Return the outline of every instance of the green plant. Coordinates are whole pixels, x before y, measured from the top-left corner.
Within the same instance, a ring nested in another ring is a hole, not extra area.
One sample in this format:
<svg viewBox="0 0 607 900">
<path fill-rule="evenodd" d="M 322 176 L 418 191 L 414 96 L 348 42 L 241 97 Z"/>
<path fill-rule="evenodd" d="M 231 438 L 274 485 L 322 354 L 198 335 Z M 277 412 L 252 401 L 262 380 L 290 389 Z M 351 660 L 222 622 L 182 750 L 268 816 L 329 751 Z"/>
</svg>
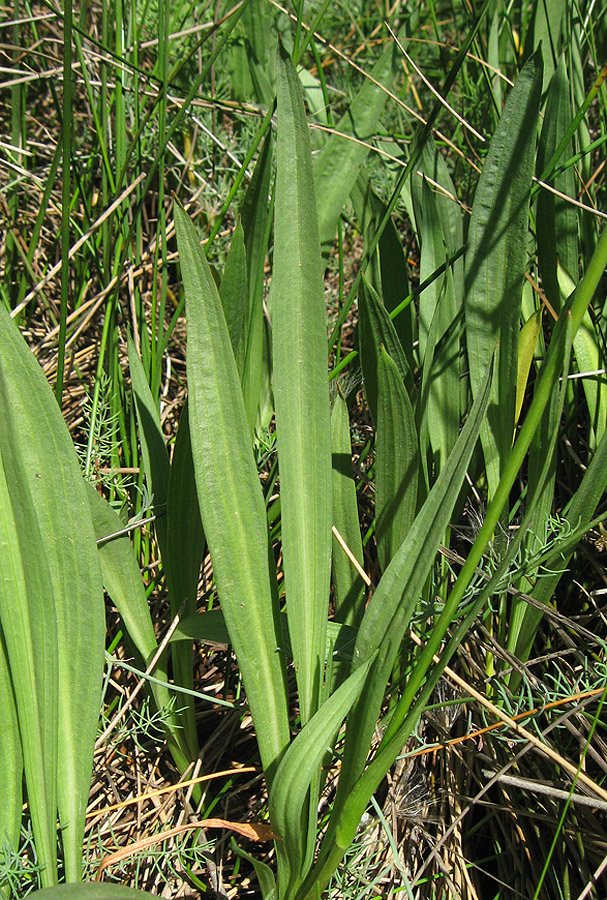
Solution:
<svg viewBox="0 0 607 900">
<path fill-rule="evenodd" d="M 531 52 L 501 110 L 499 83 L 488 79 L 496 124 L 475 192 L 469 228 L 454 198 L 464 180 L 449 172 L 430 134 L 443 112 L 437 101 L 384 199 L 368 183 L 367 157 L 398 65 L 397 44 L 390 42 L 336 127 L 312 157 L 303 99 L 318 87 L 328 96 L 324 74 L 300 76 L 295 65 L 308 44 L 318 60 L 318 47 L 297 11 L 292 55 L 279 43 L 274 70 L 264 34 L 250 30 L 249 59 L 236 44 L 231 61 L 247 72 L 258 102 L 268 107 L 220 212 L 208 222 L 211 244 L 259 146 L 259 153 L 221 277 L 212 272 L 200 245 L 202 234 L 178 203 L 174 207 L 188 330 L 188 392 L 170 454 L 159 411 L 162 358 L 184 301 L 166 323 L 169 276 L 167 188 L 169 146 L 198 88 L 219 57 L 221 43 L 209 51 L 184 105 L 170 125 L 166 98 L 189 67 L 168 53 L 169 9 L 158 9 L 159 56 L 152 80 L 159 93 L 146 111 L 126 99 L 141 74 L 135 40 L 126 53 L 117 22 L 115 54 L 127 58 L 128 77 L 111 84 L 103 60 L 98 109 L 92 82 L 85 77 L 100 137 L 104 208 L 122 190 L 146 127 L 160 147 L 151 157 L 160 181 L 150 323 L 137 289 L 128 358 L 146 489 L 153 498 L 156 536 L 172 617 L 182 620 L 171 641 L 172 675 L 188 700 L 172 703 L 165 656 L 150 664 L 159 647 L 136 560 L 127 537 L 104 541 L 123 527 L 108 503 L 84 485 L 70 438 L 44 377 L 4 309 L 0 310 L 1 524 L 0 545 L 0 707 L 7 729 L 1 740 L 6 769 L 0 825 L 14 848 L 19 837 L 22 768 L 43 886 L 58 881 L 56 814 L 59 810 L 66 880 L 80 879 L 82 830 L 102 676 L 103 585 L 116 606 L 145 673 L 174 759 L 183 772 L 200 750 L 193 698 L 192 641 L 208 640 L 233 646 L 255 726 L 276 842 L 277 872 L 253 861 L 265 898 L 315 900 L 326 888 L 353 840 L 371 798 L 427 710 L 433 686 L 478 618 L 521 662 L 528 660 L 541 620 L 576 544 L 591 524 L 607 485 L 604 384 L 584 384 L 585 417 L 568 377 L 573 358 L 580 373 L 604 368 L 603 317 L 590 306 L 607 261 L 607 232 L 598 238 L 589 224 L 578 243 L 576 215 L 541 194 L 533 207 L 532 175 L 572 193 L 572 154 L 587 155 L 588 143 L 578 146 L 587 99 L 567 84 L 564 64 Z M 119 294 L 109 293 L 91 407 L 85 470 L 90 475 L 105 420 L 114 464 L 137 461 L 135 422 L 126 403 L 119 353 Z M 338 390 L 331 409 L 329 381 L 359 357 L 373 430 L 365 471 L 375 485 L 374 521 L 365 538 L 375 540 L 378 578 L 369 601 L 352 561 L 364 566 L 346 401 Z M 341 216 L 351 199 L 364 241 L 363 267 L 347 297 L 340 282 L 339 311 L 328 343 L 322 271 L 337 231 L 342 265 Z M 133 242 L 140 257 L 141 210 L 151 179 L 142 168 L 134 179 L 133 219 L 115 219 L 98 244 L 103 280 L 110 286 Z M 438 548 L 449 554 L 453 525 L 466 501 L 469 472 L 487 500 L 479 530 L 459 571 L 436 562 Z M 592 455 L 559 518 L 554 517 L 558 442 L 565 429 L 586 434 Z M 490 55 L 518 62 L 500 24 L 501 4 L 485 3 L 447 75 L 442 94 L 473 66 L 467 55 L 491 6 Z M 391 216 L 398 203 L 409 209 L 421 250 L 419 287 L 410 292 L 405 252 Z M 530 50 L 551 31 L 555 51 L 563 45 L 566 23 L 520 12 Z M 536 246 L 541 280 L 558 321 L 550 327 L 523 282 Z M 207 544 L 220 610 L 197 612 L 197 580 Z M 356 350 L 342 358 L 340 329 L 357 295 L 359 316 Z M 340 761 L 340 776 L 319 836 L 318 807 L 328 768 Z M 62 259 L 65 276 L 68 262 L 70 170 L 64 153 Z M 59 320 L 60 369 L 67 345 L 67 281 L 65 277 Z M 522 679 L 515 671 L 499 686 L 506 705 Z M 110 89 L 116 114 L 111 141 L 104 117 Z M 579 55 L 580 24 L 572 13 L 572 51 Z M 266 256 L 273 265 L 269 298 L 263 295 Z M 76 50 L 83 61 L 82 24 L 73 23 Z M 501 666 L 490 652 L 484 660 L 489 677 Z M 413 621 L 423 634 L 421 649 L 409 636 Z M 53 890 L 95 894 L 89 885 Z M 540 132 L 543 86 L 549 88 Z M 26 290 L 23 279 L 16 290 L 18 306 Z M 411 24 L 407 19 L 397 33 L 404 40 Z M 241 14 L 255 24 L 253 4 Z M 64 147 L 74 143 L 65 122 Z"/>
</svg>

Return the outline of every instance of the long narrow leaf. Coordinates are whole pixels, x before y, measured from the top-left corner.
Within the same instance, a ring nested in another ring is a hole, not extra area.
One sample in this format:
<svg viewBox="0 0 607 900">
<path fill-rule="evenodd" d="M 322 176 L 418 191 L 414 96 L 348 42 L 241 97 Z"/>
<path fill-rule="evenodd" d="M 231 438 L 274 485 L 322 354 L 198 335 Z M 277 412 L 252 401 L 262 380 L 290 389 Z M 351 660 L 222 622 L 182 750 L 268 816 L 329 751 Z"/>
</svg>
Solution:
<svg viewBox="0 0 607 900">
<path fill-rule="evenodd" d="M 361 360 L 367 401 L 372 418 L 377 422 L 377 372 L 381 346 L 385 347 L 388 354 L 395 363 L 403 381 L 408 388 L 412 385 L 408 363 L 394 324 L 376 291 L 363 276 L 359 297 L 359 336 Z"/>
<path fill-rule="evenodd" d="M 0 627 L 0 715 L 3 726 L 0 730 L 0 757 L 3 761 L 3 776 L 0 780 L 0 873 L 7 871 L 9 867 L 8 853 L 18 853 L 19 846 L 23 799 L 22 792 L 23 770 L 23 755 L 15 699 L 4 639 Z M 0 896 L 9 898 L 10 889 L 1 873 L 0 875 Z M 0 550 L 0 558 L 4 555 Z"/>
<path fill-rule="evenodd" d="M 204 552 L 204 535 L 197 498 L 194 468 L 190 438 L 188 405 L 186 401 L 181 413 L 170 472 L 167 496 L 167 534 L 164 564 L 173 616 L 193 614 L 196 610 L 198 585 Z M 172 655 L 173 676 L 176 683 L 182 687 L 193 689 L 194 662 L 192 648 L 185 645 L 175 649 Z M 193 760 L 198 753 L 197 732 L 193 706 L 188 702 L 179 717 L 184 734 L 184 744 L 188 746 Z"/>
<path fill-rule="evenodd" d="M 132 340 L 129 335 L 128 346 L 129 366 L 139 428 L 144 469 L 149 490 L 153 495 L 155 511 L 157 515 L 155 526 L 161 552 L 164 552 L 166 535 L 166 500 L 169 476 L 169 461 L 158 410 L 148 383 L 142 363 Z"/>
<path fill-rule="evenodd" d="M 384 109 L 388 96 L 385 88 L 391 89 L 398 70 L 398 53 L 395 42 L 390 41 L 343 117 L 336 126 L 336 132 L 329 138 L 314 165 L 314 176 L 318 201 L 318 215 L 320 239 L 323 246 L 323 252 L 328 252 L 335 236 L 338 220 L 369 151 L 368 143 L 376 131 L 379 119 Z M 403 26 L 398 36 L 404 36 L 407 26 Z"/>
<path fill-rule="evenodd" d="M 38 527 L 27 485 L 12 482 L 19 488 L 16 510 L 11 502 L 3 461 L 6 451 L 6 434 L 11 425 L 5 421 L 3 448 L 0 458 L 0 616 L 10 675 L 4 689 L 11 695 L 14 687 L 16 710 L 20 725 L 13 734 L 3 738 L 12 742 L 14 763 L 19 752 L 14 746 L 15 738 L 22 749 L 31 820 L 38 859 L 42 867 L 42 885 L 51 885 L 57 882 L 56 828 L 57 782 L 57 643 L 56 624 L 51 604 L 52 587 L 46 559 L 41 555 Z M 2 792 L 6 804 L 3 815 L 10 819 L 11 832 L 15 826 L 15 801 L 21 787 L 10 781 L 10 762 Z M 3 382 L 0 377 L 0 399 L 4 400 Z"/>
<path fill-rule="evenodd" d="M 121 530 L 122 523 L 110 505 L 90 486 L 88 496 L 97 540 L 102 542 L 98 545 L 102 578 L 104 587 L 118 611 L 130 640 L 140 655 L 145 666 L 158 647 L 143 583 L 130 540 L 125 536 L 105 541 L 101 540 Z M 151 689 L 158 710 L 162 711 L 170 750 L 180 771 L 184 771 L 195 756 L 195 749 L 188 747 L 179 718 L 171 709 L 171 698 L 168 688 L 151 682 Z M 153 673 L 159 680 L 167 677 L 165 660 L 161 660 Z"/>
<path fill-rule="evenodd" d="M 528 203 L 533 171 L 534 148 L 542 81 L 541 55 L 537 52 L 524 66 L 511 92 L 492 140 L 475 196 L 469 230 L 465 269 L 465 307 L 466 333 L 470 378 L 473 395 L 479 390 L 487 363 L 499 341 L 496 376 L 488 418 L 481 435 L 490 496 L 494 494 L 512 444 L 517 368 L 517 352 L 521 293 L 525 268 L 528 221 Z"/>
<path fill-rule="evenodd" d="M 303 722 L 308 720 L 318 707 L 323 676 L 322 661 L 329 601 L 331 550 L 331 470 L 330 415 L 327 354 L 327 326 L 309 140 L 300 83 L 290 57 L 280 44 L 277 59 L 277 89 L 278 119 L 274 265 L 272 300 L 274 393 L 281 496 L 281 514 L 287 611 Z"/>
<path fill-rule="evenodd" d="M 176 207 L 176 228 L 185 293 L 188 328 L 187 362 L 189 391 L 189 422 L 198 497 L 203 525 L 213 564 L 214 577 L 228 629 L 244 679 L 267 781 L 271 783 L 276 767 L 289 741 L 289 731 L 285 669 L 280 647 L 277 596 L 269 561 L 271 551 L 267 529 L 265 505 L 252 452 L 239 377 L 220 298 L 193 225 L 182 208 Z"/>
<path fill-rule="evenodd" d="M 363 770 L 391 671 L 413 611 L 434 563 L 436 553 L 462 486 L 487 408 L 492 381 L 493 368 L 491 364 L 485 376 L 485 380 L 454 448 L 403 543 L 382 577 L 364 616 L 357 638 L 353 661 L 353 668 L 368 659 L 375 651 L 379 651 L 363 690 L 350 716 L 342 765 L 336 809 L 340 809 L 353 785 Z"/>
<path fill-rule="evenodd" d="M 54 596 L 54 613 L 57 623 L 58 698 L 57 713 L 61 750 L 58 761 L 58 802 L 67 880 L 80 880 L 82 868 L 82 843 L 86 806 L 89 794 L 94 742 L 99 712 L 105 630 L 104 601 L 96 545 L 85 485 L 70 435 L 40 367 L 7 314 L 0 314 L 1 418 L 7 430 L 9 453 L 3 456 L 10 491 L 21 485 L 31 495 L 40 535 L 37 552 L 46 558 L 52 584 L 52 592 L 47 602 Z"/>
<path fill-rule="evenodd" d="M 395 363 L 382 345 L 380 352 L 378 368 L 378 412 L 376 442 L 376 533 L 378 557 L 382 571 L 386 571 L 390 562 L 404 541 L 415 518 L 418 492 L 419 448 L 413 408 Z"/>
<path fill-rule="evenodd" d="M 305 874 L 302 870 L 302 863 L 309 854 L 305 845 L 308 833 L 302 821 L 302 811 L 306 808 L 308 791 L 326 753 L 328 736 L 333 735 L 359 695 L 372 661 L 372 657 L 361 666 L 334 692 L 291 743 L 280 764 L 269 798 L 272 825 L 281 839 L 278 848 L 281 858 L 288 862 L 290 877 L 286 890 L 280 882 L 281 896 L 286 900 L 292 896 Z M 279 879 L 282 873 L 279 865 Z"/>
<path fill-rule="evenodd" d="M 333 469 L 333 518 L 335 527 L 358 563 L 364 566 L 362 542 L 359 523 L 356 487 L 353 479 L 352 464 L 352 453 L 348 409 L 345 399 L 338 389 L 331 414 Z M 364 601 L 365 587 L 362 579 L 336 538 L 334 536 L 332 567 L 335 598 L 335 616 L 338 622 L 358 625 L 364 611 Z"/>
</svg>

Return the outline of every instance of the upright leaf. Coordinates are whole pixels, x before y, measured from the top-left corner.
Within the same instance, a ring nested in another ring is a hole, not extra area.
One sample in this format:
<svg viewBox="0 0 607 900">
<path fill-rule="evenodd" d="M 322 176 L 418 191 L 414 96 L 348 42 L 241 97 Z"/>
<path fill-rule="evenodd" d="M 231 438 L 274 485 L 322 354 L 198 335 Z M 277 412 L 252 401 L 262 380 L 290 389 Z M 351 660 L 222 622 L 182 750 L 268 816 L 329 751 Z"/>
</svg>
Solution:
<svg viewBox="0 0 607 900">
<path fill-rule="evenodd" d="M 415 517 L 418 492 L 419 449 L 414 412 L 396 365 L 382 345 L 380 352 L 378 371 L 378 413 L 376 439 L 376 533 L 378 556 L 382 572 L 385 571 L 406 537 Z"/>
<path fill-rule="evenodd" d="M 388 313 L 392 312 L 409 294 L 409 286 L 407 264 L 400 237 L 391 216 L 380 236 L 376 252 L 370 261 L 366 271 L 367 278 L 383 301 Z M 370 246 L 387 211 L 387 207 L 376 194 L 369 183 L 360 175 L 351 193 L 351 197 L 357 217 L 361 224 L 365 246 Z M 410 367 L 413 368 L 414 323 L 413 318 L 415 311 L 413 304 L 409 304 L 393 321 L 394 325 Z"/>
<path fill-rule="evenodd" d="M 129 366 L 139 428 L 143 461 L 148 487 L 154 498 L 154 509 L 156 514 L 155 527 L 161 552 L 164 553 L 166 534 L 166 503 L 169 475 L 169 461 L 158 409 L 147 380 L 143 366 L 133 342 L 129 335 L 128 346 Z"/>
<path fill-rule="evenodd" d="M 324 253 L 328 253 L 335 236 L 338 221 L 348 197 L 356 182 L 360 170 L 369 151 L 369 143 L 375 132 L 387 100 L 386 88 L 391 89 L 398 70 L 399 55 L 395 42 L 390 40 L 348 109 L 336 127 L 336 131 L 326 143 L 314 164 L 314 178 L 318 203 L 319 234 Z M 406 26 L 402 27 L 399 36 L 406 34 Z"/>
<path fill-rule="evenodd" d="M 281 840 L 277 847 L 281 860 L 285 861 L 290 877 L 285 885 L 284 873 L 279 865 L 279 878 L 280 896 L 288 900 L 295 895 L 296 890 L 307 873 L 302 865 L 306 859 L 311 857 L 310 848 L 305 845 L 309 837 L 306 828 L 302 824 L 302 811 L 306 806 L 310 785 L 328 749 L 327 743 L 331 735 L 335 735 L 340 724 L 358 697 L 372 660 L 371 658 L 356 671 L 329 697 L 290 745 L 281 762 L 269 798 L 271 821 Z"/>
<path fill-rule="evenodd" d="M 281 646 L 276 585 L 270 567 L 271 549 L 267 530 L 265 505 L 251 446 L 239 377 L 220 298 L 193 224 L 181 207 L 176 207 L 177 238 L 185 293 L 188 328 L 187 362 L 189 393 L 189 423 L 198 498 L 203 525 L 213 564 L 214 578 L 225 619 L 243 676 L 267 781 L 271 783 L 277 765 L 289 741 L 289 729 L 285 670 Z"/>
<path fill-rule="evenodd" d="M 163 561 L 169 592 L 172 616 L 181 613 L 182 618 L 195 612 L 197 607 L 198 585 L 204 552 L 204 535 L 198 503 L 190 436 L 187 401 L 181 412 L 170 472 L 167 497 L 167 535 L 165 556 Z M 193 690 L 193 647 L 185 645 L 173 649 L 172 656 L 173 677 L 178 685 Z M 191 701 L 183 705 L 179 717 L 192 760 L 198 753 L 198 740 L 193 706 Z"/>
<path fill-rule="evenodd" d="M 280 480 L 283 553 L 287 610 L 303 723 L 310 719 L 318 707 L 323 676 L 323 657 L 329 599 L 331 554 L 331 458 L 326 315 L 309 140 L 300 83 L 290 57 L 280 44 L 277 59 L 277 101 L 278 109 L 274 264 L 272 302 L 274 395 Z"/>
<path fill-rule="evenodd" d="M 53 604 L 57 625 L 58 704 L 56 711 L 61 748 L 58 760 L 58 800 L 67 881 L 80 880 L 82 869 L 82 844 L 86 806 L 89 794 L 94 742 L 98 723 L 105 631 L 104 601 L 95 539 L 85 485 L 71 438 L 43 372 L 3 308 L 0 319 L 1 418 L 9 452 L 1 451 L 11 493 L 20 485 L 31 500 L 39 530 L 39 541 L 36 551 L 48 564 L 52 590 L 45 602 Z"/>
<path fill-rule="evenodd" d="M 572 166 L 550 180 L 550 185 L 559 191 L 562 196 L 557 196 L 546 188 L 540 188 L 537 203 L 536 228 L 538 260 L 542 281 L 542 289 L 555 311 L 560 310 L 561 302 L 557 273 L 558 261 L 576 282 L 578 277 L 578 211 L 564 198 L 576 196 L 575 174 Z M 571 106 L 569 80 L 565 60 L 563 56 L 550 82 L 545 112 L 537 153 L 536 174 L 540 178 L 570 125 L 573 117 Z M 572 156 L 574 152 L 573 142 L 566 150 L 566 156 Z"/>
<path fill-rule="evenodd" d="M 243 372 L 246 350 L 246 340 L 245 327 L 247 320 L 248 296 L 247 269 L 244 233 L 241 223 L 239 221 L 234 232 L 220 287 L 220 292 L 232 345 L 239 371 Z"/>
<path fill-rule="evenodd" d="M 22 751 L 31 820 L 37 855 L 42 867 L 42 885 L 51 885 L 57 882 L 56 822 L 57 794 L 57 644 L 56 623 L 52 606 L 52 586 L 46 561 L 40 551 L 39 531 L 28 487 L 32 475 L 23 483 L 20 478 L 12 483 L 18 492 L 14 509 L 5 472 L 6 440 L 12 423 L 5 421 L 0 458 L 0 620 L 7 661 L 7 680 L 3 686 L 5 711 L 9 715 L 2 732 L 13 726 L 13 733 L 4 734 L 2 742 L 7 750 L 7 767 L 2 780 L 3 817 L 9 837 L 19 837 L 21 786 L 21 774 L 16 771 L 19 756 Z M 4 401 L 3 381 L 0 376 L 0 400 Z M 10 709 L 14 689 L 15 708 Z M 20 725 L 13 720 L 16 713 Z"/>
<path fill-rule="evenodd" d="M 537 52 L 524 66 L 509 96 L 489 149 L 475 196 L 469 229 L 465 268 L 465 323 L 470 379 L 473 395 L 478 393 L 488 361 L 498 344 L 496 375 L 486 424 L 481 433 L 490 497 L 494 494 L 511 447 L 514 424 L 515 391 L 521 291 L 525 269 L 528 220 L 528 203 L 533 171 L 534 149 L 542 81 L 541 56 Z"/>
<path fill-rule="evenodd" d="M 348 411 L 345 399 L 338 388 L 333 404 L 331 415 L 333 470 L 332 476 L 333 492 L 333 523 L 354 557 L 362 567 L 364 563 L 358 511 L 357 497 L 352 468 L 352 452 Z M 339 623 L 358 625 L 364 611 L 365 586 L 363 581 L 337 539 L 333 536 L 333 551 L 332 566 L 335 597 L 335 617 Z"/>
<path fill-rule="evenodd" d="M 244 232 L 248 290 L 248 301 L 244 327 L 244 345 L 245 359 L 241 377 L 247 419 L 252 433 L 257 422 L 264 382 L 268 378 L 269 364 L 268 344 L 263 311 L 264 285 L 264 267 L 267 250 L 270 212 L 268 206 L 273 157 L 273 141 L 271 131 L 266 138 L 242 205 L 241 215 Z"/>
<path fill-rule="evenodd" d="M 17 713 L 12 681 L 3 634 L 0 627 L 0 715 L 3 726 L 0 730 L 0 757 L 3 761 L 3 776 L 0 780 L 0 873 L 8 871 L 9 865 L 8 852 L 18 853 L 19 846 L 23 800 L 22 791 L 23 769 L 23 757 Z M 10 887 L 0 874 L 0 896 L 9 898 L 10 894 Z M 0 561 L 4 554 L 0 548 Z"/>
<path fill-rule="evenodd" d="M 396 364 L 402 380 L 409 388 L 413 387 L 409 366 L 395 327 L 384 305 L 374 289 L 363 276 L 359 296 L 359 335 L 361 362 L 368 406 L 373 420 L 377 423 L 377 374 L 380 349 L 384 345 L 388 354 Z"/>
<path fill-rule="evenodd" d="M 366 611 L 357 637 L 353 660 L 353 669 L 378 650 L 378 654 L 370 670 L 360 697 L 350 715 L 340 777 L 337 810 L 345 802 L 349 791 L 362 772 L 394 662 L 424 584 L 434 564 L 435 556 L 463 483 L 487 407 L 494 367 L 490 366 L 457 443 L 402 544 L 383 575 Z"/>
<path fill-rule="evenodd" d="M 88 497 L 96 535 L 102 576 L 104 587 L 119 613 L 127 635 L 146 665 L 157 649 L 157 642 L 141 574 L 128 536 L 102 540 L 122 530 L 122 522 L 106 500 L 89 485 Z M 184 771 L 196 755 L 197 743 L 189 746 L 178 713 L 171 710 L 171 696 L 168 689 L 155 683 L 149 683 L 157 709 L 163 713 L 163 723 L 166 729 L 169 748 L 180 771 Z M 166 656 L 157 665 L 154 674 L 159 680 L 167 678 Z"/>
<path fill-rule="evenodd" d="M 427 455 L 426 449 L 428 442 L 431 449 L 434 474 L 426 472 L 428 486 L 444 464 L 457 438 L 460 419 L 459 384 L 460 378 L 460 346 L 462 330 L 463 272 L 461 259 L 457 259 L 452 267 L 448 267 L 440 278 L 433 280 L 420 296 L 419 352 L 423 367 L 421 394 L 418 410 L 420 418 L 420 447 L 425 470 Z M 419 235 L 421 242 L 420 279 L 425 281 L 460 248 L 462 240 L 461 214 L 457 205 L 431 186 L 424 176 L 420 189 L 415 192 Z M 438 164 L 426 158 L 425 163 L 436 178 L 439 174 L 453 192 L 451 180 Z"/>
</svg>

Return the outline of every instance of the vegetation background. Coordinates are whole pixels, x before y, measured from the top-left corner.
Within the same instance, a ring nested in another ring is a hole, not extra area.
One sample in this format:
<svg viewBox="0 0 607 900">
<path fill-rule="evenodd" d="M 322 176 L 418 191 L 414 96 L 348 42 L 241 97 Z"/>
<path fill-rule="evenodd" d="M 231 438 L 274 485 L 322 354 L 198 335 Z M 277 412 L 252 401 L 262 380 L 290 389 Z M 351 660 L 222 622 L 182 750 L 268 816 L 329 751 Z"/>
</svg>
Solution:
<svg viewBox="0 0 607 900">
<path fill-rule="evenodd" d="M 0 19 L 1 95 L 0 568 L 1 678 L 0 891 L 8 900 L 63 880 L 115 882 L 164 896 L 330 897 L 603 898 L 607 892 L 605 660 L 607 384 L 605 373 L 605 177 L 607 13 L 592 2 L 299 2 L 285 6 L 265 0 L 228 3 L 98 0 L 79 5 L 13 0 Z M 242 577 L 268 604 L 240 613 Z M 240 533 L 227 518 L 231 503 L 247 517 Z"/>
</svg>

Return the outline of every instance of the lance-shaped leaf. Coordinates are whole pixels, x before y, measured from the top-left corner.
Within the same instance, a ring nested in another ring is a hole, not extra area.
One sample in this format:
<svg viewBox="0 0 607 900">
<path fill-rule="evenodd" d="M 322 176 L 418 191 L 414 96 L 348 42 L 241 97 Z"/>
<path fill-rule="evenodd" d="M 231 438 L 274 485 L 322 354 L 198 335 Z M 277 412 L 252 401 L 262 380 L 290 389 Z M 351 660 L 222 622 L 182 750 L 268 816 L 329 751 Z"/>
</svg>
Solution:
<svg viewBox="0 0 607 900">
<path fill-rule="evenodd" d="M 51 603 L 52 589 L 48 567 L 40 549 L 38 524 L 26 484 L 12 482 L 18 489 L 16 508 L 12 504 L 3 463 L 10 426 L 5 419 L 0 460 L 0 615 L 7 662 L 7 679 L 3 686 L 5 711 L 10 715 L 3 723 L 3 746 L 8 754 L 0 794 L 3 804 L 2 816 L 10 836 L 19 838 L 21 809 L 21 772 L 15 771 L 22 750 L 30 813 L 37 856 L 42 867 L 42 884 L 49 885 L 57 882 L 56 825 L 57 781 L 57 646 L 56 623 Z M 12 715 L 17 714 L 19 727 L 5 706 L 14 700 Z M 14 732 L 6 733 L 13 726 Z"/>
<path fill-rule="evenodd" d="M 541 187 L 537 198 L 536 229 L 538 260 L 542 281 L 542 289 L 555 311 L 562 307 L 557 275 L 557 262 L 577 281 L 578 271 L 578 211 L 566 198 L 576 196 L 575 169 L 571 166 L 548 181 L 561 194 L 557 196 L 548 189 Z M 561 143 L 574 118 L 571 106 L 569 79 L 565 60 L 563 56 L 550 82 L 543 123 L 538 146 L 536 166 L 536 175 L 541 178 L 556 149 Z M 573 140 L 564 150 L 567 157 L 573 156 L 575 150 Z"/>
<path fill-rule="evenodd" d="M 417 501 L 419 457 L 418 440 L 413 409 L 396 365 L 382 345 L 380 352 L 378 370 L 378 412 L 376 442 L 376 533 L 378 557 L 382 571 L 386 571 L 390 562 L 405 539 L 415 517 Z"/>
<path fill-rule="evenodd" d="M 187 362 L 189 395 L 189 423 L 197 491 L 203 525 L 213 564 L 214 577 L 225 619 L 244 679 L 266 776 L 270 784 L 279 760 L 289 741 L 289 732 L 285 668 L 280 646 L 277 593 L 269 560 L 271 552 L 267 528 L 265 505 L 252 451 L 239 377 L 220 298 L 193 224 L 181 207 L 176 207 L 175 215 L 179 253 L 185 293 L 188 328 Z"/>
<path fill-rule="evenodd" d="M 509 96 L 489 149 L 475 196 L 469 229 L 465 268 L 465 306 L 466 336 L 471 386 L 474 395 L 479 391 L 488 362 L 499 342 L 495 382 L 486 423 L 481 433 L 490 497 L 494 494 L 511 447 L 514 427 L 515 392 L 521 293 L 526 263 L 529 195 L 533 170 L 536 131 L 542 82 L 541 54 L 537 52 L 524 66 Z"/>
<path fill-rule="evenodd" d="M 243 226 L 239 221 L 234 232 L 220 287 L 220 293 L 232 344 L 239 371 L 243 372 L 246 350 L 246 343 L 245 326 L 247 318 L 248 298 L 247 269 L 246 255 Z"/>
<path fill-rule="evenodd" d="M 204 552 L 204 536 L 197 499 L 188 417 L 187 401 L 181 412 L 169 477 L 167 500 L 167 529 L 166 550 L 163 562 L 169 589 L 172 615 L 188 615 L 196 611 L 198 583 Z M 183 646 L 175 649 L 172 655 L 173 676 L 177 685 L 193 690 L 193 658 L 192 647 Z M 198 743 L 193 704 L 189 701 L 186 705 L 180 703 L 185 739 L 194 760 L 198 750 Z"/>
<path fill-rule="evenodd" d="M 89 485 L 88 497 L 97 539 L 102 578 L 105 590 L 118 610 L 128 636 L 146 665 L 157 649 L 157 642 L 143 583 L 128 535 L 116 538 L 110 537 L 123 529 L 122 522 L 106 500 Z M 188 748 L 179 714 L 171 711 L 171 696 L 168 689 L 152 682 L 151 688 L 157 708 L 164 713 L 163 719 L 167 732 L 169 748 L 180 771 L 184 771 L 196 755 L 194 748 Z M 163 658 L 157 666 L 154 673 L 158 679 L 167 679 L 166 662 Z"/>
<path fill-rule="evenodd" d="M 329 600 L 331 552 L 331 459 L 327 345 L 327 326 L 308 131 L 299 79 L 287 51 L 280 44 L 277 59 L 277 106 L 278 110 L 274 264 L 272 299 L 274 393 L 280 482 L 282 537 L 287 611 L 303 722 L 307 721 L 318 707 L 323 674 L 322 664 Z"/>
<path fill-rule="evenodd" d="M 7 871 L 9 864 L 7 851 L 17 853 L 19 845 L 23 800 L 22 791 L 23 769 L 23 758 L 15 699 L 4 639 L 0 627 L 0 715 L 3 726 L 0 730 L 0 757 L 3 761 L 3 776 L 0 780 L 0 833 L 3 837 L 0 847 L 0 872 Z M 10 886 L 0 874 L 0 897 L 10 897 Z M 0 548 L 0 558 L 4 553 Z"/>
<path fill-rule="evenodd" d="M 169 477 L 169 461 L 158 409 L 147 380 L 143 366 L 133 342 L 129 335 L 128 344 L 129 365 L 141 444 L 141 450 L 148 487 L 154 498 L 154 509 L 156 513 L 155 528 L 161 552 L 164 553 L 166 537 L 166 501 Z"/>
<path fill-rule="evenodd" d="M 361 361 L 367 401 L 372 418 L 377 422 L 377 373 L 380 348 L 384 346 L 388 354 L 395 363 L 403 381 L 408 387 L 412 385 L 409 366 L 394 324 L 391 319 L 387 310 L 374 288 L 363 277 L 359 294 L 359 336 Z"/>
<path fill-rule="evenodd" d="M 369 152 L 369 143 L 377 129 L 378 122 L 383 112 L 388 96 L 386 89 L 391 89 L 399 67 L 399 55 L 395 42 L 389 41 L 384 51 L 336 127 L 336 132 L 329 138 L 314 165 L 314 176 L 318 201 L 318 216 L 320 237 L 324 252 L 328 252 L 335 236 L 338 221 L 342 210 L 355 184 L 362 166 Z M 398 35 L 404 37 L 406 29 L 405 24 Z"/>
<path fill-rule="evenodd" d="M 3 308 L 0 317 L 0 418 L 3 424 L 3 463 L 14 509 L 19 488 L 32 505 L 39 532 L 37 554 L 46 559 L 52 587 L 50 594 L 39 601 L 52 605 L 57 625 L 57 660 L 58 702 L 56 712 L 61 751 L 58 756 L 58 803 L 67 880 L 80 880 L 82 870 L 82 844 L 86 806 L 89 794 L 94 742 L 99 713 L 105 631 L 104 600 L 96 544 L 85 485 L 71 438 L 42 370 Z"/>
<path fill-rule="evenodd" d="M 331 415 L 333 469 L 333 518 L 335 527 L 348 548 L 360 566 L 364 566 L 363 550 L 360 529 L 356 488 L 353 477 L 352 462 L 352 452 L 348 411 L 345 399 L 338 388 Z M 364 583 L 345 551 L 334 536 L 332 565 L 335 602 L 335 614 L 337 621 L 344 623 L 358 625 L 364 611 L 365 589 Z"/>
<path fill-rule="evenodd" d="M 281 840 L 277 845 L 279 856 L 279 880 L 280 896 L 288 900 L 307 873 L 301 869 L 306 860 L 311 858 L 310 848 L 307 844 L 311 837 L 302 814 L 306 808 L 309 789 L 319 770 L 327 750 L 334 751 L 326 744 L 337 732 L 340 724 L 358 697 L 372 660 L 370 659 L 358 669 L 333 693 L 292 742 L 280 763 L 269 798 L 272 825 Z"/>
<path fill-rule="evenodd" d="M 244 326 L 244 367 L 241 374 L 245 407 L 250 428 L 252 433 L 257 423 L 259 408 L 263 401 L 264 389 L 269 376 L 268 341 L 263 313 L 264 267 L 267 250 L 269 217 L 268 200 L 272 172 L 273 152 L 272 132 L 268 132 L 242 205 L 241 216 L 244 232 L 248 290 L 248 300 Z"/>
<path fill-rule="evenodd" d="M 439 544 L 448 525 L 453 508 L 462 486 L 488 404 L 493 368 L 490 364 L 483 384 L 454 448 L 401 546 L 383 575 L 367 609 L 358 633 L 353 660 L 353 668 L 366 660 L 378 649 L 378 655 L 371 669 L 360 697 L 350 715 L 340 779 L 336 810 L 347 800 L 347 794 L 363 770 L 391 671 L 402 641 L 425 582 L 432 569 Z"/>
</svg>

